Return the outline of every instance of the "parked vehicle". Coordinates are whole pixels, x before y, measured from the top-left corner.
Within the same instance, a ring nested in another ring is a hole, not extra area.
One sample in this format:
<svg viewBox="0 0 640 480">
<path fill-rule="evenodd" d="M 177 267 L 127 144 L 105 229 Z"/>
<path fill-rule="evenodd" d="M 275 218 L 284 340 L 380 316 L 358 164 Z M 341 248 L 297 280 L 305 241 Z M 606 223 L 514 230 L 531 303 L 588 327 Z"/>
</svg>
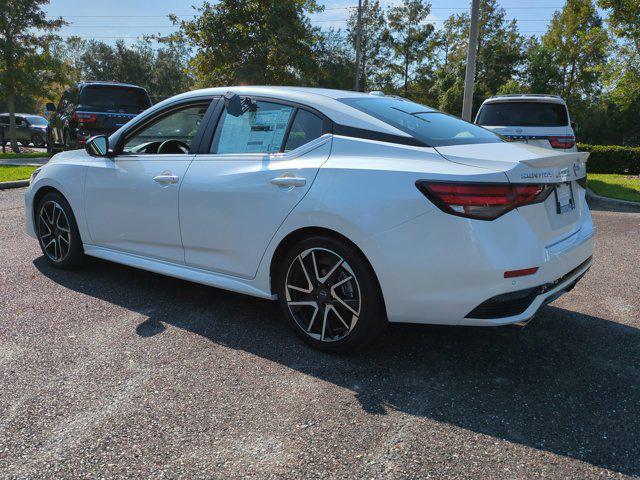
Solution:
<svg viewBox="0 0 640 480">
<path fill-rule="evenodd" d="M 147 92 L 144 88 L 134 85 L 111 82 L 82 82 L 65 90 L 57 107 L 52 103 L 47 103 L 47 109 L 51 114 L 47 136 L 50 153 L 66 150 L 81 148 L 90 137 L 97 135 L 109 135 L 140 113 L 151 106 L 151 101 Z"/>
<path fill-rule="evenodd" d="M 277 299 L 293 329 L 308 343 L 323 350 L 346 350 L 366 343 L 379 334 L 388 321 L 458 325 L 489 326 L 527 322 L 542 306 L 570 290 L 591 266 L 594 247 L 593 223 L 585 199 L 587 153 L 555 151 L 504 141 L 492 132 L 423 105 L 398 98 L 332 90 L 289 87 L 240 87 L 199 90 L 173 97 L 149 109 L 111 135 L 91 138 L 85 150 L 60 154 L 34 173 L 25 199 L 28 234 L 38 239 L 47 260 L 57 268 L 77 266 L 84 254 L 204 284 L 269 299 Z"/>
<path fill-rule="evenodd" d="M 48 123 L 46 119 L 40 116 L 31 114 L 15 113 L 15 128 L 17 141 L 26 146 L 31 144 L 35 147 L 44 147 L 46 143 L 46 131 Z M 9 143 L 9 113 L 0 113 L 0 128 L 4 129 L 5 133 L 5 141 Z"/>
<path fill-rule="evenodd" d="M 485 100 L 478 111 L 475 123 L 493 131 L 511 140 L 536 145 L 541 147 L 572 151 L 576 151 L 576 142 L 575 135 L 576 125 L 570 121 L 569 113 L 565 102 L 561 97 L 553 95 L 518 94 L 516 95 L 498 95 Z"/>
</svg>

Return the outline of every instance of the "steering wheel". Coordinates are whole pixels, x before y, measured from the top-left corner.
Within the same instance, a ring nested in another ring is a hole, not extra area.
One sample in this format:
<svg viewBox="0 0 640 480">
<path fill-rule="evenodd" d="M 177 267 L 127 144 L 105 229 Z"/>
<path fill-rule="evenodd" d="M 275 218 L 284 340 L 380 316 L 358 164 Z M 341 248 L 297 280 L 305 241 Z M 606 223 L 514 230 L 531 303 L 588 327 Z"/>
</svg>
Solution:
<svg viewBox="0 0 640 480">
<path fill-rule="evenodd" d="M 189 153 L 190 146 L 184 142 L 174 139 L 163 141 L 158 148 L 157 153 L 160 154 L 168 154 L 170 153 L 185 154 Z"/>
</svg>

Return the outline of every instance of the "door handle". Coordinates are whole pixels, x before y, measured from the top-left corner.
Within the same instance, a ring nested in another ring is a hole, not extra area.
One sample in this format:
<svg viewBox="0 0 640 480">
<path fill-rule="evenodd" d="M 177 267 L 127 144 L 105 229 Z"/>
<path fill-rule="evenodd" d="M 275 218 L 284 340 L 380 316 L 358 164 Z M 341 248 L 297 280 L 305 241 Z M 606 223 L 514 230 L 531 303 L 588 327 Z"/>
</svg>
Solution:
<svg viewBox="0 0 640 480">
<path fill-rule="evenodd" d="M 284 175 L 280 177 L 274 178 L 271 181 L 272 184 L 282 187 L 303 187 L 306 183 L 306 179 L 301 177 L 289 176 Z"/>
<path fill-rule="evenodd" d="M 174 184 L 178 183 L 179 177 L 175 175 L 168 171 L 166 171 L 161 173 L 161 174 L 154 177 L 153 178 L 154 181 L 158 183 L 163 185 Z"/>
</svg>

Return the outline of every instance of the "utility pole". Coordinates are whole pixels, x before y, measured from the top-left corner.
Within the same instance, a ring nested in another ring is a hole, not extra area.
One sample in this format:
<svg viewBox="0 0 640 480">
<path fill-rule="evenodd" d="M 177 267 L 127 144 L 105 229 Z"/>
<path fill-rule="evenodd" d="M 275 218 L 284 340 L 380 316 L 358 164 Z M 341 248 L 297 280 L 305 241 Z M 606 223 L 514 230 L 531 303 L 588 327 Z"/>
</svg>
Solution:
<svg viewBox="0 0 640 480">
<path fill-rule="evenodd" d="M 472 0 L 468 46 L 467 59 L 465 77 L 464 95 L 463 100 L 462 117 L 464 120 L 471 121 L 472 108 L 473 102 L 473 94 L 476 64 L 477 51 L 479 15 L 479 6 L 480 0 Z"/>
<path fill-rule="evenodd" d="M 358 0 L 358 10 L 356 32 L 356 44 L 355 77 L 355 91 L 360 91 L 360 74 L 361 76 L 360 67 L 361 49 L 362 27 L 362 0 Z"/>
</svg>

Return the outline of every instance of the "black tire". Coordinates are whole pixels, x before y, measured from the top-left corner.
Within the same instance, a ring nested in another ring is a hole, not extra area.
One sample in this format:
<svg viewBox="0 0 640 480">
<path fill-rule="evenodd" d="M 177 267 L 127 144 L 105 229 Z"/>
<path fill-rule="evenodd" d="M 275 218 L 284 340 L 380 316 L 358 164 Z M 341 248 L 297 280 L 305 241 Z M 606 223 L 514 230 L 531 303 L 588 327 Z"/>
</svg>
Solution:
<svg viewBox="0 0 640 480">
<path fill-rule="evenodd" d="M 383 331 L 387 324 L 385 307 L 379 285 L 372 269 L 361 253 L 349 243 L 332 237 L 319 235 L 302 240 L 289 249 L 282 257 L 276 276 L 276 290 L 281 308 L 290 325 L 306 343 L 317 349 L 328 352 L 346 352 L 361 348 L 369 344 Z M 290 287 L 295 284 L 313 292 L 301 292 L 302 288 Z M 303 276 L 304 271 L 311 272 L 308 277 Z M 314 260 L 318 274 L 313 270 Z M 300 307 L 299 303 L 312 303 Z"/>
<path fill-rule="evenodd" d="M 64 197 L 56 192 L 49 192 L 40 199 L 35 210 L 35 228 L 41 249 L 47 261 L 56 268 L 63 269 L 71 269 L 81 264 L 85 260 L 82 242 L 74 215 L 70 206 Z M 63 237 L 69 240 L 63 241 Z"/>
<path fill-rule="evenodd" d="M 31 136 L 31 143 L 32 143 L 34 147 L 40 148 L 44 147 L 46 142 L 45 141 L 42 135 L 42 134 L 37 133 Z"/>
</svg>

